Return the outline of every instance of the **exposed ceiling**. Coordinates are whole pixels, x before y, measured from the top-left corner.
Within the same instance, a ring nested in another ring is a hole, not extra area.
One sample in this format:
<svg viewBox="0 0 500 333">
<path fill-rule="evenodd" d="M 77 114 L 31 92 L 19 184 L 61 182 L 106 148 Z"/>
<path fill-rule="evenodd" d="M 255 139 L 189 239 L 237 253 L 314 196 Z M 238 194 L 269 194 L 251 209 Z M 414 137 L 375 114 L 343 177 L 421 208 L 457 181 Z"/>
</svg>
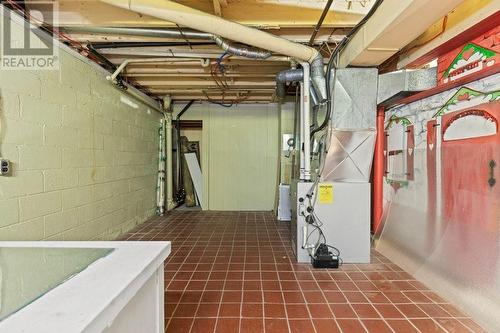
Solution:
<svg viewBox="0 0 500 333">
<path fill-rule="evenodd" d="M 275 76 L 278 71 L 291 67 L 289 62 L 277 59 L 264 61 L 258 60 L 250 60 L 226 55 L 222 57 L 223 51 L 210 40 L 134 36 L 122 34 L 90 33 L 84 31 L 84 27 L 122 27 L 168 29 L 182 29 L 172 23 L 111 6 L 100 1 L 58 0 L 58 27 L 63 28 L 74 28 L 64 33 L 75 47 L 80 43 L 85 47 L 91 47 L 115 66 L 119 66 L 125 59 L 165 58 L 164 61 L 151 63 L 145 62 L 128 64 L 123 72 L 122 79 L 134 85 L 147 94 L 159 98 L 169 93 L 174 100 L 185 101 L 193 99 L 227 103 L 236 102 L 269 102 L 275 99 Z M 187 6 L 275 34 L 296 42 L 307 43 L 327 1 L 320 0 L 185 0 L 179 2 Z M 375 0 L 334 0 L 320 30 L 315 39 L 314 44 L 327 57 L 334 46 L 368 11 Z M 44 11 L 43 7 L 37 5 L 38 0 L 34 0 L 29 8 Z M 200 61 L 200 57 L 210 61 Z M 89 55 L 92 59 L 97 60 L 95 56 Z M 104 65 L 104 58 L 99 61 Z"/>
</svg>

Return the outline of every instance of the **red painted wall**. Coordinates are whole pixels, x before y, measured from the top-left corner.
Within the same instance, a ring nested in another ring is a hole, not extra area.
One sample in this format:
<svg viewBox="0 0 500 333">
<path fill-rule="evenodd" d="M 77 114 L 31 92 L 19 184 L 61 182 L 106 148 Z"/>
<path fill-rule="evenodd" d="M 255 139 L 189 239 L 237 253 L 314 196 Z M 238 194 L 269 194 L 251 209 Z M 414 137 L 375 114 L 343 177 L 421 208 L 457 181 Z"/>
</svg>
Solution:
<svg viewBox="0 0 500 333">
<path fill-rule="evenodd" d="M 483 71 L 492 66 L 500 62 L 500 26 L 498 26 L 477 37 L 446 54 L 438 58 L 438 84 L 440 85 L 448 83 L 453 77 L 461 74 L 464 76 Z M 496 54 L 492 56 L 491 54 L 485 59 L 474 61 L 474 50 L 469 47 L 470 44 L 494 53 Z M 467 63 L 452 70 L 449 66 L 453 66 L 456 60 L 462 60 Z"/>
</svg>

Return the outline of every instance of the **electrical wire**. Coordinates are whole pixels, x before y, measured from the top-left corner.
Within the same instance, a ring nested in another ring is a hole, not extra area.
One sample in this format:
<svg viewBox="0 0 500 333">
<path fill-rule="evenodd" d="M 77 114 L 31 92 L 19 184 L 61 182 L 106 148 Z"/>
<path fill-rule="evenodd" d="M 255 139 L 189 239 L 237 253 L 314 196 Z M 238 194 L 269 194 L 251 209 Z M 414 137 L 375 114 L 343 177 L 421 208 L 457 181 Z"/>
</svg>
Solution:
<svg viewBox="0 0 500 333">
<path fill-rule="evenodd" d="M 358 23 L 342 40 L 336 47 L 332 53 L 328 61 L 326 77 L 327 102 L 325 103 L 327 108 L 327 113 L 323 122 L 319 127 L 315 129 L 311 132 L 311 136 L 313 136 L 318 132 L 324 129 L 327 125 L 331 117 L 332 93 L 330 87 L 330 81 L 332 69 L 337 67 L 334 61 L 338 62 L 338 58 L 340 54 L 340 51 L 344 48 L 354 35 L 372 16 L 384 0 L 377 0 L 373 5 L 370 10 Z"/>
<path fill-rule="evenodd" d="M 336 47 L 330 56 L 327 67 L 326 79 L 327 97 L 325 118 L 322 124 L 310 132 L 311 137 L 327 127 L 327 131 L 319 138 L 318 143 L 326 148 L 320 150 L 319 159 L 318 157 L 319 165 L 317 176 L 315 180 L 306 195 L 309 202 L 309 210 L 311 211 L 312 223 L 310 223 L 315 229 L 306 236 L 306 245 L 313 232 L 318 231 L 318 239 L 314 248 L 316 252 L 322 238 L 327 247 L 333 250 L 339 259 L 339 263 L 342 264 L 342 260 L 340 256 L 340 251 L 335 247 L 327 244 L 327 240 L 321 228 L 324 224 L 314 211 L 314 207 L 316 204 L 318 191 L 313 190 L 318 187 L 325 165 L 325 157 L 329 150 L 331 144 L 332 128 L 329 124 L 331 120 L 333 105 L 332 98 L 335 94 L 335 84 L 332 89 L 330 85 L 332 70 L 337 68 L 339 59 L 340 53 L 358 30 L 362 27 L 375 12 L 384 0 L 377 0 L 371 8 L 367 15 L 350 31 Z M 336 69 L 333 73 L 333 82 L 335 83 L 336 75 Z M 311 253 L 308 254 L 312 257 Z"/>
</svg>

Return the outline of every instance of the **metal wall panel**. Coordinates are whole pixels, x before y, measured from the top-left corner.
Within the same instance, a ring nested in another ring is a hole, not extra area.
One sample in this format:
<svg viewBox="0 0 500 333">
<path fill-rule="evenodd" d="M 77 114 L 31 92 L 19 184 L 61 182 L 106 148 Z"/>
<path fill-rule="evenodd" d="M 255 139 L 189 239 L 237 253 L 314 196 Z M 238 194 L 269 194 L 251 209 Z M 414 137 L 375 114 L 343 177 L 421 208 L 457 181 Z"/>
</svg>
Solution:
<svg viewBox="0 0 500 333">
<path fill-rule="evenodd" d="M 337 69 L 331 77 L 332 96 L 333 100 L 332 107 L 332 125 L 334 129 L 359 129 L 376 128 L 377 84 L 378 86 L 378 70 L 373 68 L 350 68 L 346 69 Z"/>
<path fill-rule="evenodd" d="M 326 157 L 324 170 L 322 174 L 322 179 L 326 181 L 334 181 L 367 182 L 370 178 L 376 134 L 376 130 L 354 130 L 348 131 L 332 130 L 331 144 Z"/>
<path fill-rule="evenodd" d="M 355 183 L 333 182 L 333 195 L 332 202 L 322 203 L 318 199 L 314 208 L 315 215 L 323 222 L 322 229 L 328 244 L 337 248 L 344 263 L 370 263 L 370 183 Z M 303 228 L 307 225 L 304 216 L 298 213 L 305 209 L 304 201 L 300 202 L 299 198 L 305 198 L 313 183 L 307 182 L 293 182 L 291 187 L 292 205 L 292 220 L 291 229 L 293 250 L 298 262 L 310 262 L 310 257 L 307 250 L 302 249 L 304 238 Z M 313 231 L 313 227 L 309 226 L 308 231 L 309 238 L 307 243 L 315 243 L 318 237 L 318 233 Z M 317 191 L 317 186 L 314 191 Z"/>
<path fill-rule="evenodd" d="M 330 144 L 326 158 L 322 178 L 326 181 L 357 182 L 368 182 L 370 177 L 376 134 L 376 106 L 378 75 L 378 69 L 350 68 L 348 69 L 337 69 L 332 77 L 332 112 Z"/>
</svg>

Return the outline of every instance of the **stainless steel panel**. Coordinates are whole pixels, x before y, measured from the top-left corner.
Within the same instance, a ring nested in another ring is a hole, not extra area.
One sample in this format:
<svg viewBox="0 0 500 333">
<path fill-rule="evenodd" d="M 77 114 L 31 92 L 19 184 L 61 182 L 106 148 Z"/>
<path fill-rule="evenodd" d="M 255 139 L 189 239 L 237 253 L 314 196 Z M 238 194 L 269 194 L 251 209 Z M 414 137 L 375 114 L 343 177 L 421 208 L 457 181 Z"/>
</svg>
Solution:
<svg viewBox="0 0 500 333">
<path fill-rule="evenodd" d="M 315 214 L 323 223 L 322 229 L 328 244 L 339 249 L 344 263 L 370 263 L 370 183 L 347 183 L 333 182 L 333 202 L 325 204 L 317 202 L 314 208 Z M 300 211 L 306 208 L 298 199 L 304 198 L 314 183 L 304 182 L 299 182 L 292 185 L 294 213 L 292 219 L 293 250 L 298 262 L 311 262 L 307 250 L 302 249 L 303 235 L 303 227 L 307 225 Z M 312 241 L 316 240 L 316 234 L 312 233 L 310 237 Z M 308 232 L 313 231 L 310 225 Z"/>
<path fill-rule="evenodd" d="M 349 68 L 345 69 L 336 69 L 332 76 L 332 116 L 331 125 L 332 133 L 328 153 L 325 159 L 325 165 L 322 175 L 322 179 L 328 181 L 359 182 L 368 182 L 370 177 L 376 130 L 376 106 L 378 75 L 378 70 L 373 68 Z"/>
<path fill-rule="evenodd" d="M 435 87 L 437 83 L 437 68 L 427 68 L 429 69 L 411 70 L 404 70 L 383 74 L 379 76 L 377 104 L 388 106 L 395 104 L 400 99 L 419 92 L 425 90 Z"/>
<path fill-rule="evenodd" d="M 354 130 L 348 131 L 334 130 L 332 131 L 330 147 L 325 160 L 325 165 L 322 174 L 322 179 L 325 181 L 364 182 L 368 182 L 370 178 L 374 147 L 376 136 L 376 131 L 372 129 L 367 129 L 363 130 Z"/>
<path fill-rule="evenodd" d="M 336 129 L 355 129 L 376 128 L 376 108 L 378 76 L 378 70 L 375 68 L 348 68 L 346 69 L 338 69 L 331 75 L 332 99 L 332 126 Z"/>
</svg>

